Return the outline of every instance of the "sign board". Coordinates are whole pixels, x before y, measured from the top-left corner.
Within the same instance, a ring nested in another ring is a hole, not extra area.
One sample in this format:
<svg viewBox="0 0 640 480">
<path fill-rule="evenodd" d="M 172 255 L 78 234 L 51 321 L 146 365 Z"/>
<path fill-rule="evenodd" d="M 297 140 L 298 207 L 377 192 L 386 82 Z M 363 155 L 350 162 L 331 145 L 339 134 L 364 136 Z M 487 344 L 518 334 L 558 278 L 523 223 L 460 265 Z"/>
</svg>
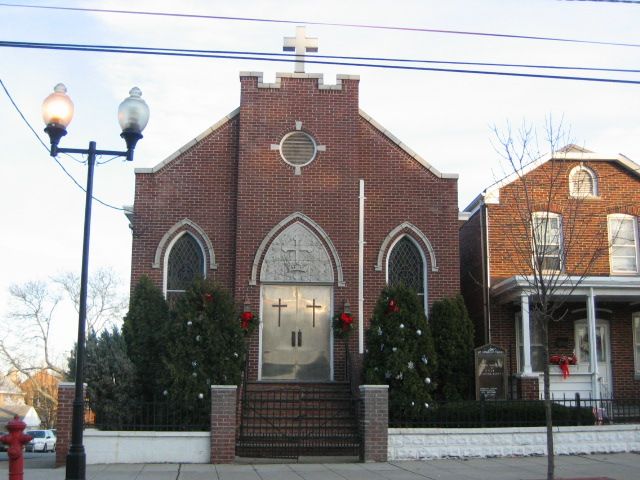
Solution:
<svg viewBox="0 0 640 480">
<path fill-rule="evenodd" d="M 506 351 L 492 344 L 487 344 L 475 349 L 475 368 L 476 390 L 476 399 L 479 400 L 483 395 L 486 400 L 505 400 L 507 395 Z"/>
</svg>

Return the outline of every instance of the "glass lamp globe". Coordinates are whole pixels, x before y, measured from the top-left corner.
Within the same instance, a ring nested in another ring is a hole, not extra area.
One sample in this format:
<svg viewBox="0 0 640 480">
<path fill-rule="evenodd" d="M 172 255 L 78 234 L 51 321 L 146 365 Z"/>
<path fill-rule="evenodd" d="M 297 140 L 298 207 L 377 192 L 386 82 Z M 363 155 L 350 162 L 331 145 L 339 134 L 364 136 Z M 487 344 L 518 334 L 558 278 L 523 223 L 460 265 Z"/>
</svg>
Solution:
<svg viewBox="0 0 640 480">
<path fill-rule="evenodd" d="M 68 126 L 72 119 L 74 112 L 74 106 L 69 96 L 66 94 L 67 90 L 64 84 L 58 83 L 54 88 L 54 92 L 47 97 L 43 102 L 42 108 L 42 112 L 44 123 L 48 126 L 60 127 L 64 130 Z"/>
<path fill-rule="evenodd" d="M 133 87 L 129 92 L 130 96 L 125 99 L 120 105 L 118 109 L 118 120 L 123 132 L 130 132 L 141 133 L 147 125 L 149 118 L 149 108 L 146 103 L 141 97 L 142 93 L 138 87 Z"/>
</svg>

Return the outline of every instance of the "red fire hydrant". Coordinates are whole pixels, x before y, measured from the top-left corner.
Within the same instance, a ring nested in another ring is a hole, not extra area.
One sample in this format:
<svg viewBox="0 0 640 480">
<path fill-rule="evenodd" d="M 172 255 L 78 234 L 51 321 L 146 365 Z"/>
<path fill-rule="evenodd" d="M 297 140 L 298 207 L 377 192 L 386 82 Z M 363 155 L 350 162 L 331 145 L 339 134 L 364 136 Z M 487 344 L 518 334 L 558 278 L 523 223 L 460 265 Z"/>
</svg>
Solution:
<svg viewBox="0 0 640 480">
<path fill-rule="evenodd" d="M 0 442 L 9 446 L 8 450 L 9 464 L 9 480 L 23 480 L 24 468 L 23 445 L 32 440 L 32 437 L 23 433 L 26 425 L 17 414 L 13 420 L 9 421 L 5 427 L 10 433 L 0 437 Z"/>
</svg>

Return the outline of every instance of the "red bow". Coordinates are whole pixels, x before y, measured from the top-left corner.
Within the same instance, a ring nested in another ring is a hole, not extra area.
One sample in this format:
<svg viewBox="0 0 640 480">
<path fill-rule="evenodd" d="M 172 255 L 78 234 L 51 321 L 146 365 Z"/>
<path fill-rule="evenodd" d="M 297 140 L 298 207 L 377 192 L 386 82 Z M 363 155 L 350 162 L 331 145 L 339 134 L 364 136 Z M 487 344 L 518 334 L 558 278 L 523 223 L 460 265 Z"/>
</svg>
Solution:
<svg viewBox="0 0 640 480">
<path fill-rule="evenodd" d="M 206 303 L 210 303 L 213 302 L 213 295 L 210 293 L 205 293 L 203 296 L 203 298 Z"/>
<path fill-rule="evenodd" d="M 400 311 L 400 309 L 395 300 L 393 299 L 392 299 L 388 301 L 387 313 L 396 313 Z"/>
<path fill-rule="evenodd" d="M 253 312 L 249 312 L 247 311 L 242 313 L 240 317 L 241 321 L 241 328 L 244 330 L 248 330 L 250 324 L 254 318 Z"/>
<path fill-rule="evenodd" d="M 340 315 L 340 319 L 342 331 L 347 332 L 351 327 L 352 322 L 353 324 L 353 317 L 349 314 L 345 312 Z"/>
</svg>

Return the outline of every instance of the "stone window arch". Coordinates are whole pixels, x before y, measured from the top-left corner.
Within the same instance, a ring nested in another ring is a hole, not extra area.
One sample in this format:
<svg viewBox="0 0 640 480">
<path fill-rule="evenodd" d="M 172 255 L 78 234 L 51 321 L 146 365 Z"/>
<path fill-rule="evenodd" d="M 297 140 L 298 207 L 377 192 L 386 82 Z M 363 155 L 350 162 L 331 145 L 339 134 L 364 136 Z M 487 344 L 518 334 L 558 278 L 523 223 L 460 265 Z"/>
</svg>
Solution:
<svg viewBox="0 0 640 480">
<path fill-rule="evenodd" d="M 401 285 L 413 289 L 422 300 L 426 311 L 427 299 L 427 281 L 426 258 L 419 244 L 409 234 L 405 234 L 398 237 L 391 246 L 387 258 L 387 276 L 386 280 L 388 285 L 392 286 Z"/>
<path fill-rule="evenodd" d="M 184 230 L 173 239 L 167 249 L 165 257 L 164 280 L 164 288 L 165 294 L 168 300 L 173 300 L 179 295 L 185 291 L 196 278 L 204 278 L 206 275 L 204 250 L 199 240 L 194 235 Z"/>
</svg>

